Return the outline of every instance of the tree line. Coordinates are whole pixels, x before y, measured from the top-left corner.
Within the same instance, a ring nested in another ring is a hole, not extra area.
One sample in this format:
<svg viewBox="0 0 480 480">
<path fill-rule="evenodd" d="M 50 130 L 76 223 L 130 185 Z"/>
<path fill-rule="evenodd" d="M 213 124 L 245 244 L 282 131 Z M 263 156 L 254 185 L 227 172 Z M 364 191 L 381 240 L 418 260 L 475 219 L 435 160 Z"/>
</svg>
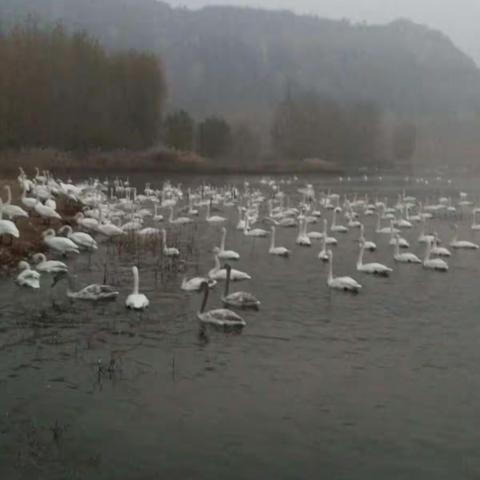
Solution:
<svg viewBox="0 0 480 480">
<path fill-rule="evenodd" d="M 62 149 L 117 148 L 138 148 L 150 145 L 158 139 L 163 104 L 166 92 L 163 70 L 158 58 L 153 54 L 131 51 L 107 52 L 99 42 L 85 33 L 68 33 L 62 26 L 40 27 L 31 20 L 0 33 L 0 148 L 35 147 L 49 146 Z"/>
<path fill-rule="evenodd" d="M 260 135 L 254 128 L 243 122 L 232 125 L 228 120 L 221 116 L 210 116 L 198 122 L 185 110 L 178 110 L 167 115 L 163 123 L 163 140 L 166 146 L 179 151 L 194 151 L 200 155 L 218 161 L 224 161 L 228 159 L 235 161 L 248 161 L 252 162 L 257 161 L 261 153 L 261 140 Z"/>
</svg>

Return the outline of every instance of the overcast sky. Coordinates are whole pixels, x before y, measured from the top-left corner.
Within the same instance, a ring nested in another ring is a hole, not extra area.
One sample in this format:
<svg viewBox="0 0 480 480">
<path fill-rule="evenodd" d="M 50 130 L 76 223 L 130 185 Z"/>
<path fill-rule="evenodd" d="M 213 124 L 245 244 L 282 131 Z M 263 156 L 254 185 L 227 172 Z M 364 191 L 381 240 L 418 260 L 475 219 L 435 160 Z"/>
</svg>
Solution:
<svg viewBox="0 0 480 480">
<path fill-rule="evenodd" d="M 384 23 L 399 17 L 405 17 L 441 30 L 450 36 L 459 47 L 476 59 L 480 65 L 480 0 L 164 0 L 172 5 L 193 8 L 199 8 L 206 5 L 218 4 L 227 5 L 245 5 L 264 8 L 277 8 L 293 10 L 299 13 L 308 13 L 333 18 L 347 18 L 357 21 L 366 21 L 370 23 Z"/>
</svg>

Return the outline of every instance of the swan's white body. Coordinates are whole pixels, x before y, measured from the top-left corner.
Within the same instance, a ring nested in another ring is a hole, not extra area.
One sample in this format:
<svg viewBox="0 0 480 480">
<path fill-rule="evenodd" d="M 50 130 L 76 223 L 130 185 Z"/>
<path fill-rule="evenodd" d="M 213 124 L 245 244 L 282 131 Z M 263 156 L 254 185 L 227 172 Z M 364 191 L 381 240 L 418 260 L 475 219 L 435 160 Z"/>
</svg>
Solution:
<svg viewBox="0 0 480 480">
<path fill-rule="evenodd" d="M 479 245 L 469 241 L 462 240 L 458 240 L 458 228 L 455 224 L 455 233 L 453 238 L 451 242 L 450 243 L 450 247 L 456 249 L 467 249 L 474 250 L 479 249 Z"/>
<path fill-rule="evenodd" d="M 20 270 L 21 270 L 16 279 L 16 283 L 21 286 L 36 289 L 40 289 L 40 273 L 36 272 L 37 271 L 31 269 L 30 265 L 26 261 L 21 261 L 18 266 Z"/>
<path fill-rule="evenodd" d="M 299 223 L 299 231 L 296 240 L 296 244 L 301 246 L 310 247 L 311 245 L 311 241 L 306 232 L 307 228 L 307 223 L 305 218 L 302 218 Z"/>
<path fill-rule="evenodd" d="M 430 269 L 440 271 L 448 271 L 448 264 L 443 260 L 439 258 L 430 258 L 432 242 L 427 242 L 426 253 L 423 263 L 423 268 Z"/>
<path fill-rule="evenodd" d="M 337 225 L 336 223 L 336 219 L 337 213 L 336 208 L 333 212 L 332 218 L 332 222 L 330 228 L 331 231 L 334 232 L 342 233 L 346 233 L 348 232 L 348 228 L 342 225 Z"/>
<path fill-rule="evenodd" d="M 99 223 L 99 222 L 96 218 L 85 217 L 83 213 L 79 212 L 75 217 L 75 219 L 78 225 L 84 228 L 89 230 L 98 231 Z"/>
<path fill-rule="evenodd" d="M 400 252 L 400 246 L 398 241 L 395 245 L 394 258 L 395 261 L 401 263 L 405 263 L 420 264 L 423 262 L 416 255 L 410 252 Z M 398 236 L 397 234 L 397 238 L 398 240 Z"/>
<path fill-rule="evenodd" d="M 358 271 L 369 274 L 377 275 L 382 276 L 387 276 L 394 270 L 380 263 L 376 263 L 376 262 L 364 264 L 363 259 L 365 248 L 363 244 L 361 244 L 360 247 L 359 257 L 358 258 L 356 267 Z"/>
<path fill-rule="evenodd" d="M 270 243 L 269 254 L 272 255 L 287 257 L 290 255 L 290 250 L 282 246 L 275 246 L 275 241 L 276 231 L 274 226 L 272 226 L 271 229 L 271 241 Z"/>
<path fill-rule="evenodd" d="M 163 254 L 168 257 L 177 257 L 180 255 L 180 251 L 177 248 L 173 247 L 168 247 L 167 244 L 167 237 L 166 230 L 162 228 L 161 233 L 162 231 L 163 245 Z"/>
<path fill-rule="evenodd" d="M 193 222 L 192 218 L 186 217 L 181 217 L 173 218 L 173 206 L 171 206 L 170 209 L 169 223 L 171 224 L 180 226 L 189 224 Z"/>
<path fill-rule="evenodd" d="M 138 269 L 135 265 L 132 270 L 134 280 L 134 284 L 132 293 L 127 297 L 125 304 L 127 308 L 135 310 L 142 310 L 146 309 L 149 305 L 149 301 L 147 297 L 143 294 L 139 293 L 139 276 Z"/>
<path fill-rule="evenodd" d="M 197 292 L 201 290 L 203 283 L 207 282 L 209 287 L 209 288 L 213 288 L 217 283 L 217 282 L 206 277 L 194 277 L 189 279 L 183 278 L 182 283 L 180 288 L 184 291 L 191 292 Z"/>
<path fill-rule="evenodd" d="M 67 233 L 67 238 L 72 241 L 81 248 L 87 250 L 98 250 L 97 242 L 88 234 L 83 232 L 73 232 L 73 230 L 70 226 L 66 225 L 66 226 L 62 227 L 61 231 L 65 230 Z"/>
<path fill-rule="evenodd" d="M 347 276 L 341 277 L 333 277 L 333 254 L 331 250 L 328 251 L 329 259 L 329 269 L 327 281 L 327 284 L 330 288 L 349 292 L 358 293 L 362 287 L 359 283 L 352 278 Z"/>
<path fill-rule="evenodd" d="M 226 240 L 227 230 L 225 227 L 222 227 L 222 236 L 220 248 L 218 253 L 218 257 L 221 259 L 226 260 L 239 260 L 240 256 L 238 252 L 231 250 L 225 250 L 225 244 Z"/>
<path fill-rule="evenodd" d="M 215 263 L 215 267 L 208 272 L 208 277 L 212 280 L 221 281 L 225 281 L 227 277 L 227 272 L 225 268 L 221 268 L 220 261 L 217 254 L 218 252 L 218 247 L 215 251 L 215 257 L 214 255 Z M 232 269 L 231 272 L 231 281 L 237 281 L 250 280 L 251 276 L 244 272 L 238 270 Z"/>
<path fill-rule="evenodd" d="M 360 223 L 360 231 L 359 244 L 363 244 L 365 248 L 365 250 L 371 251 L 375 251 L 377 248 L 376 244 L 372 241 L 368 241 L 365 239 L 364 232 L 364 225 Z"/>
<path fill-rule="evenodd" d="M 210 213 L 210 203 L 208 203 L 207 206 L 206 217 L 205 219 L 208 223 L 213 224 L 220 224 L 225 222 L 226 220 L 226 218 L 221 216 L 215 215 L 211 216 Z"/>
<path fill-rule="evenodd" d="M 36 253 L 32 258 L 35 263 L 35 267 L 39 272 L 52 274 L 55 273 L 64 273 L 68 272 L 68 266 L 64 263 L 60 261 L 52 260 L 47 260 L 46 256 L 41 253 Z"/>
<path fill-rule="evenodd" d="M 51 249 L 61 254 L 65 255 L 68 253 L 72 253 L 79 254 L 79 249 L 77 245 L 69 239 L 64 237 L 55 236 L 55 232 L 51 229 L 44 231 L 43 234 L 43 239 L 45 244 Z"/>
<path fill-rule="evenodd" d="M 0 201 L 0 237 L 4 235 L 9 235 L 15 238 L 19 238 L 20 236 L 19 230 L 13 222 L 9 220 L 3 220 L 2 217 L 2 208 L 3 204 L 1 198 Z"/>
<path fill-rule="evenodd" d="M 204 293 L 204 297 L 201 308 L 197 313 L 197 318 L 202 324 L 206 324 L 218 327 L 243 328 L 246 324 L 245 320 L 233 311 L 225 308 L 206 311 L 205 310 L 209 292 L 208 284 L 204 283 L 202 287 Z"/>
<path fill-rule="evenodd" d="M 53 209 L 43 204 L 39 201 L 38 200 L 34 207 L 35 212 L 43 218 L 46 219 L 61 219 L 62 217 Z"/>
<path fill-rule="evenodd" d="M 227 273 L 225 288 L 224 294 L 221 299 L 225 307 L 228 307 L 240 309 L 249 309 L 258 310 L 260 306 L 260 302 L 253 294 L 244 291 L 240 291 L 229 293 L 229 288 L 231 277 L 231 266 L 227 264 L 224 267 Z"/>
<path fill-rule="evenodd" d="M 448 249 L 444 247 L 440 247 L 438 244 L 438 236 L 435 232 L 434 237 L 434 239 L 431 250 L 431 254 L 434 255 L 442 257 L 450 257 L 451 253 Z"/>
<path fill-rule="evenodd" d="M 246 236 L 263 238 L 268 236 L 268 232 L 266 230 L 259 228 L 250 229 L 248 215 L 246 215 L 244 227 L 244 235 Z"/>
</svg>

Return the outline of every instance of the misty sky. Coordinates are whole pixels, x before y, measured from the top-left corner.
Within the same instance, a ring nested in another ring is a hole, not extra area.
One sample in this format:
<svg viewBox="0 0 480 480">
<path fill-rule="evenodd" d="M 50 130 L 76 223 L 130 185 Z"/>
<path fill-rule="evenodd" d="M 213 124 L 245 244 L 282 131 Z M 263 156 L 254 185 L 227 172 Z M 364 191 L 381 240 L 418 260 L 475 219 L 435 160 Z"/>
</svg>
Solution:
<svg viewBox="0 0 480 480">
<path fill-rule="evenodd" d="M 399 17 L 405 17 L 441 30 L 450 36 L 457 46 L 473 57 L 480 65 L 480 39 L 478 23 L 480 19 L 480 0 L 164 0 L 172 5 L 196 8 L 211 4 L 234 5 L 245 5 L 264 8 L 277 8 L 293 10 L 299 13 L 311 13 L 332 18 L 347 18 L 357 21 L 365 20 L 370 23 L 383 23 Z"/>
</svg>

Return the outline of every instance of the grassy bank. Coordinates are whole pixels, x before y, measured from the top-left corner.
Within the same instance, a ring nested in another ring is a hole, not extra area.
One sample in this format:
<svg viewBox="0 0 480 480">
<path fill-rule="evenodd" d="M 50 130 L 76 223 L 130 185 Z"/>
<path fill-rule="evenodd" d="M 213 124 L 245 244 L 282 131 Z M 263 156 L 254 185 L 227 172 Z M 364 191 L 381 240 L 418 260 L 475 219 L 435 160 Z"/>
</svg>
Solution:
<svg viewBox="0 0 480 480">
<path fill-rule="evenodd" d="M 263 163 L 246 164 L 227 160 L 214 161 L 200 157 L 190 152 L 182 153 L 167 150 L 155 149 L 138 151 L 122 150 L 111 152 L 94 151 L 81 153 L 65 152 L 52 149 L 25 149 L 23 150 L 9 150 L 0 152 L 0 178 L 13 178 L 17 176 L 20 167 L 32 174 L 37 167 L 41 170 L 51 170 L 58 176 L 78 175 L 85 171 L 102 174 L 106 172 L 127 173 L 138 171 L 145 172 L 178 173 L 209 174 L 283 174 L 314 173 L 337 174 L 342 170 L 331 163 L 306 161 L 302 162 L 280 162 L 270 161 Z"/>
</svg>

